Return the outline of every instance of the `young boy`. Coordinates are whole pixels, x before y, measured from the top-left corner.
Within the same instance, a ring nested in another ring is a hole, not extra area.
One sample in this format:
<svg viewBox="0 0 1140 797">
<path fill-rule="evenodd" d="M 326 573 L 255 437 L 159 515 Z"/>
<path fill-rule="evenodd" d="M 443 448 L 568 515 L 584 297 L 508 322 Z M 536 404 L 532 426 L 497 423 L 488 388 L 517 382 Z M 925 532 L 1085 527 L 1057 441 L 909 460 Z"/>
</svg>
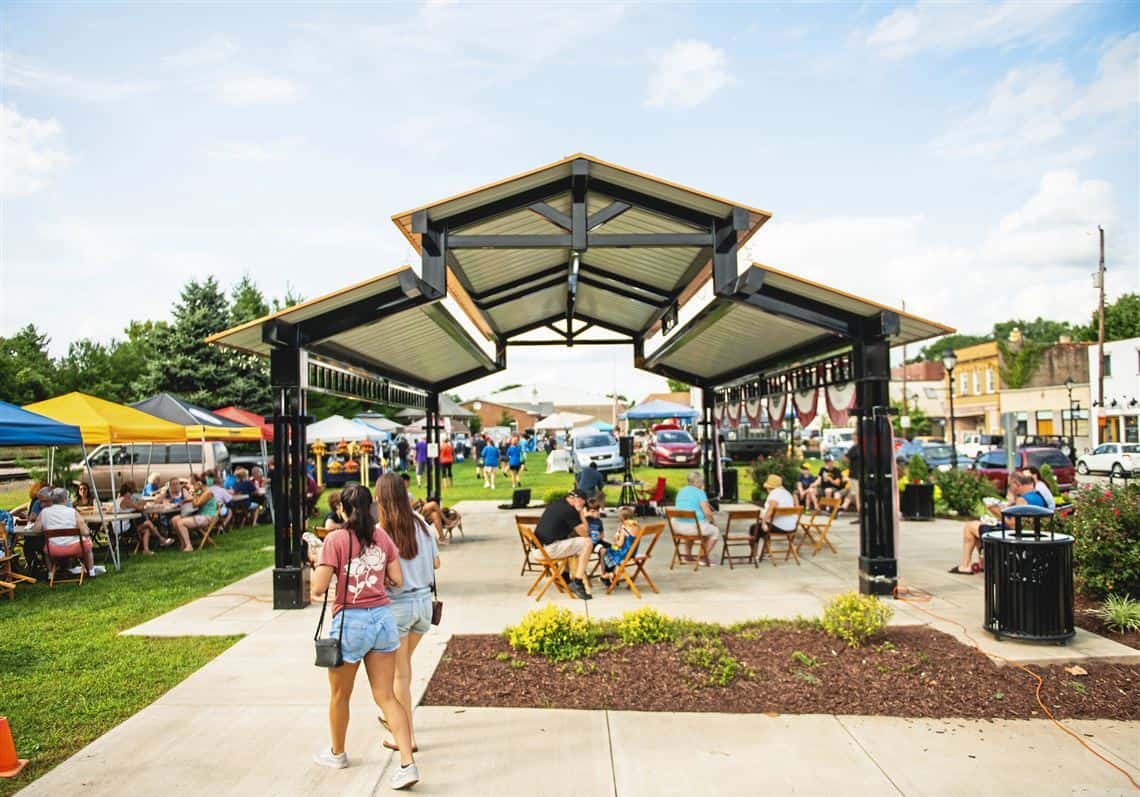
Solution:
<svg viewBox="0 0 1140 797">
<path fill-rule="evenodd" d="M 601 502 L 596 498 L 591 498 L 587 500 L 586 513 L 587 529 L 592 542 L 595 546 L 601 545 L 607 549 L 611 546 L 603 540 L 604 530 L 603 522 L 600 516 Z"/>
<path fill-rule="evenodd" d="M 484 488 L 495 489 L 495 479 L 500 460 L 500 453 L 498 447 L 489 441 L 484 447 L 482 453 L 482 459 L 484 482 Z"/>
</svg>

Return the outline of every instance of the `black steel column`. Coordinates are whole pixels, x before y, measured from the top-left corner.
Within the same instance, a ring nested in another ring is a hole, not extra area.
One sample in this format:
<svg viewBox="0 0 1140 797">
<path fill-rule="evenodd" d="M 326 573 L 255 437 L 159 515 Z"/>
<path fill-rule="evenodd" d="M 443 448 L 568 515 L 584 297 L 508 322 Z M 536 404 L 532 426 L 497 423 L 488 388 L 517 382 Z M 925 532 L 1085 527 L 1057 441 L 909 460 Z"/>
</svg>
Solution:
<svg viewBox="0 0 1140 797">
<path fill-rule="evenodd" d="M 434 442 L 436 454 L 430 460 L 428 469 L 429 473 L 429 480 L 434 486 L 434 492 L 430 489 L 428 494 L 438 497 L 442 508 L 442 487 L 439 451 L 441 444 L 442 419 L 440 415 L 439 392 L 429 392 L 427 398 L 427 404 L 432 422 L 431 427 L 433 431 L 428 438 L 429 446 Z"/>
<path fill-rule="evenodd" d="M 892 435 L 889 394 L 889 344 L 879 336 L 856 341 L 853 346 L 853 355 L 858 423 L 858 447 L 861 469 L 859 476 L 859 493 L 861 501 L 859 573 L 860 593 L 891 596 L 896 586 L 898 573 L 895 546 L 895 528 Z"/>
<path fill-rule="evenodd" d="M 713 461 L 714 452 L 712 440 L 717 433 L 715 422 L 715 391 L 710 387 L 701 385 L 702 406 L 701 410 L 702 442 L 702 470 L 707 493 L 715 497 L 717 493 L 712 491 L 715 468 Z"/>
<path fill-rule="evenodd" d="M 275 548 L 275 565 L 273 577 L 274 609 L 304 608 L 309 602 L 309 569 L 303 565 L 301 537 L 305 529 L 306 466 L 305 455 L 305 397 L 302 383 L 303 355 L 298 347 L 289 346 L 271 349 L 270 379 L 275 401 L 273 421 L 274 428 L 272 489 L 274 506 Z"/>
</svg>

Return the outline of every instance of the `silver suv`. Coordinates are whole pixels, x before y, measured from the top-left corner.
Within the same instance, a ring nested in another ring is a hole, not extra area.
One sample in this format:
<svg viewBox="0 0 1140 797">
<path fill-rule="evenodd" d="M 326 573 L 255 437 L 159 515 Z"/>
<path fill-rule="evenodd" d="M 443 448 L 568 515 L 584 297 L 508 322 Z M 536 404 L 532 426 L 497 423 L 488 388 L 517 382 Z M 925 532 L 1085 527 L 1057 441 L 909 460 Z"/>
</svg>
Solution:
<svg viewBox="0 0 1140 797">
<path fill-rule="evenodd" d="M 571 452 L 574 473 L 576 474 L 589 467 L 591 463 L 596 463 L 599 471 L 603 473 L 623 471 L 625 466 L 617 439 L 607 432 L 602 432 L 592 428 L 574 430 Z"/>
</svg>

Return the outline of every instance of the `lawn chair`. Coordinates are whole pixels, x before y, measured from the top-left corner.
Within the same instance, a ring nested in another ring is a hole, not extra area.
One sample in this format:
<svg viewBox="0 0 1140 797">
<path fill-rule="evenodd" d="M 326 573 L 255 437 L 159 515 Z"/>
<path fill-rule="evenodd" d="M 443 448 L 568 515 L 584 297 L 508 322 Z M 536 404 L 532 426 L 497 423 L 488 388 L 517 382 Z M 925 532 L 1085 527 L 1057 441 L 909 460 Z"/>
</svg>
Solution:
<svg viewBox="0 0 1140 797">
<path fill-rule="evenodd" d="M 652 492 L 644 489 L 636 491 L 636 496 L 639 507 L 651 507 L 654 515 L 660 515 L 659 509 L 664 501 L 666 484 L 667 482 L 665 477 L 658 477 L 656 485 Z"/>
<path fill-rule="evenodd" d="M 800 521 L 800 528 L 803 534 L 796 548 L 798 554 L 805 542 L 810 541 L 812 546 L 812 556 L 816 555 L 825 544 L 833 553 L 837 554 L 837 550 L 828 539 L 828 534 L 833 523 L 840 510 L 841 500 L 837 498 L 820 498 L 816 508 L 809 519 Z M 820 515 L 824 509 L 826 513 L 821 520 Z M 819 537 L 814 537 L 817 532 Z"/>
<path fill-rule="evenodd" d="M 660 592 L 645 569 L 645 564 L 650 558 L 653 550 L 665 528 L 665 523 L 654 523 L 641 528 L 634 542 L 625 556 L 615 569 L 611 582 L 607 590 L 607 594 L 612 593 L 620 581 L 624 580 L 634 595 L 641 599 L 641 594 L 635 583 L 639 575 L 643 577 L 655 593 Z M 642 552 L 641 547 L 647 540 L 649 544 Z M 631 567 L 634 568 L 632 575 L 628 572 Z"/>
<path fill-rule="evenodd" d="M 560 593 L 570 594 L 568 587 L 562 575 L 562 571 L 566 566 L 567 559 L 553 559 L 548 553 L 530 526 L 519 524 L 519 530 L 531 547 L 530 555 L 542 569 L 528 591 L 527 596 L 531 596 L 541 583 L 542 588 L 534 598 L 539 602 L 552 583 Z"/>
<path fill-rule="evenodd" d="M 524 533 L 524 528 L 528 528 L 533 531 L 537 524 L 540 518 L 537 516 L 515 515 L 516 525 L 523 551 L 524 557 L 522 567 L 520 571 L 520 576 L 528 572 L 537 572 L 538 568 L 537 564 L 531 556 L 532 547 L 527 537 Z"/>
<path fill-rule="evenodd" d="M 210 519 L 209 524 L 203 529 L 193 529 L 201 534 L 201 539 L 197 548 L 198 551 L 201 551 L 207 543 L 216 547 L 216 543 L 212 536 L 215 531 L 219 528 L 220 515 L 216 513 Z"/>
<path fill-rule="evenodd" d="M 761 510 L 757 508 L 753 510 L 732 510 L 727 513 L 727 520 L 723 538 L 721 564 L 728 563 L 731 571 L 735 563 L 751 563 L 758 568 L 757 551 L 760 537 L 754 532 L 760 522 Z M 747 554 L 733 553 L 732 549 L 746 549 Z M 733 531 L 732 524 L 734 520 L 738 521 L 737 531 Z"/>
<path fill-rule="evenodd" d="M 66 529 L 44 530 L 43 534 L 44 544 L 44 555 L 48 568 L 49 588 L 53 588 L 55 583 L 76 583 L 81 586 L 87 571 L 82 560 L 82 539 L 78 528 Z M 77 557 L 73 554 L 65 555 L 58 555 L 53 553 L 50 543 L 52 539 L 65 537 L 80 537 L 81 543 L 79 560 L 80 564 L 80 572 L 77 577 L 65 578 L 56 578 L 56 573 L 60 565 L 65 565 Z"/>
<path fill-rule="evenodd" d="M 774 527 L 765 532 L 764 545 L 760 555 L 761 559 L 767 553 L 774 567 L 776 564 L 771 543 L 773 538 L 783 539 L 786 544 L 784 562 L 790 557 L 795 559 L 796 565 L 800 566 L 800 560 L 794 544 L 795 537 L 799 530 L 799 525 L 803 511 L 802 507 L 788 507 L 775 509 L 773 515 L 773 523 L 779 517 L 794 517 L 796 522 L 792 530 L 788 531 L 781 530 Z"/>
<path fill-rule="evenodd" d="M 24 582 L 35 583 L 35 578 L 13 571 L 13 567 L 16 557 L 10 539 L 7 535 L 4 526 L 0 523 L 0 539 L 3 543 L 2 549 L 6 552 L 0 559 L 0 594 L 6 594 L 10 601 L 14 599 L 16 585 Z"/>
<path fill-rule="evenodd" d="M 678 562 L 685 562 L 682 546 L 691 543 L 697 545 L 698 553 L 694 558 L 694 570 L 699 569 L 702 557 L 709 564 L 707 556 L 704 552 L 703 539 L 698 525 L 695 511 L 689 510 L 682 510 L 670 507 L 665 509 L 666 520 L 674 545 L 674 551 L 670 566 L 671 571 Z M 690 527 L 692 531 L 686 531 Z"/>
</svg>

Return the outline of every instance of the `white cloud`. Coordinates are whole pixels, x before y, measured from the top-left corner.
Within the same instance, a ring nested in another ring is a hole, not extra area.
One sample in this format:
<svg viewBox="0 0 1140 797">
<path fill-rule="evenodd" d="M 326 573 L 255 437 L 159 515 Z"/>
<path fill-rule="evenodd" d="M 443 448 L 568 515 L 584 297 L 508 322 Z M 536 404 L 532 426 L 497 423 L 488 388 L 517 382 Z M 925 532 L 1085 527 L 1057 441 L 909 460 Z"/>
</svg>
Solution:
<svg viewBox="0 0 1140 797">
<path fill-rule="evenodd" d="M 0 104 L 0 125 L 2 148 L 0 155 L 0 195 L 9 196 L 27 195 L 43 189 L 54 175 L 67 168 L 71 161 L 61 143 L 62 129 L 54 119 L 42 120 L 24 116 L 9 106 Z"/>
<path fill-rule="evenodd" d="M 731 81 L 731 76 L 727 70 L 727 58 L 725 52 L 703 41 L 689 40 L 674 42 L 666 52 L 656 59 L 656 68 L 649 78 L 648 93 L 645 103 L 650 108 L 689 108 L 698 105 Z"/>
<path fill-rule="evenodd" d="M 248 74 L 250 75 L 223 75 L 211 83 L 211 89 L 219 100 L 228 104 L 241 105 L 284 103 L 296 100 L 302 94 L 299 86 L 288 78 Z"/>
<path fill-rule="evenodd" d="M 0 81 L 9 88 L 55 95 L 83 101 L 98 102 L 112 102 L 152 92 L 160 86 L 155 80 L 133 80 L 98 77 L 90 75 L 78 75 L 52 70 L 17 56 L 4 54 L 0 63 Z"/>
<path fill-rule="evenodd" d="M 891 59 L 900 59 L 928 50 L 943 52 L 1053 42 L 1065 33 L 1059 19 L 1076 3 L 1070 2 L 1030 3 L 1019 0 L 985 4 L 936 2 L 932 0 L 920 0 L 911 6 L 897 8 L 880 20 L 865 38 L 866 44 L 882 56 Z"/>
<path fill-rule="evenodd" d="M 295 152 L 303 143 L 303 139 L 295 137 L 263 142 L 233 141 L 221 141 L 207 148 L 206 153 L 209 157 L 218 160 L 232 160 L 259 163 L 263 163 L 278 160 Z"/>
<path fill-rule="evenodd" d="M 971 156 L 995 156 L 1010 153 L 1023 154 L 1061 138 L 1075 125 L 1125 111 L 1140 100 L 1140 85 L 1137 74 L 1140 51 L 1140 34 L 1134 33 L 1110 46 L 1099 59 L 1096 79 L 1083 86 L 1078 86 L 1063 63 L 1029 64 L 1013 68 L 991 89 L 985 107 L 966 116 L 930 144 L 933 150 L 944 155 Z M 1093 151 L 1088 144 L 1070 148 L 1068 160 L 1091 156 Z"/>
<path fill-rule="evenodd" d="M 751 259 L 897 307 L 905 298 L 908 311 L 973 332 L 987 331 L 996 320 L 1020 316 L 1040 316 L 1073 321 L 1086 321 L 1095 298 L 1089 275 L 1097 266 L 1097 223 L 1114 231 L 1117 214 L 1112 189 L 1105 181 L 1081 178 L 1075 170 L 1062 170 L 1044 174 L 1035 193 L 972 241 L 941 242 L 924 216 L 836 217 L 799 221 L 774 218 L 749 245 Z M 1137 257 L 1135 242 L 1119 234 L 1110 241 L 1109 294 L 1136 289 Z"/>
<path fill-rule="evenodd" d="M 193 67 L 214 65 L 228 61 L 238 50 L 237 43 L 228 37 L 215 35 L 198 44 L 167 56 L 164 60 L 168 65 L 179 67 Z"/>
</svg>

